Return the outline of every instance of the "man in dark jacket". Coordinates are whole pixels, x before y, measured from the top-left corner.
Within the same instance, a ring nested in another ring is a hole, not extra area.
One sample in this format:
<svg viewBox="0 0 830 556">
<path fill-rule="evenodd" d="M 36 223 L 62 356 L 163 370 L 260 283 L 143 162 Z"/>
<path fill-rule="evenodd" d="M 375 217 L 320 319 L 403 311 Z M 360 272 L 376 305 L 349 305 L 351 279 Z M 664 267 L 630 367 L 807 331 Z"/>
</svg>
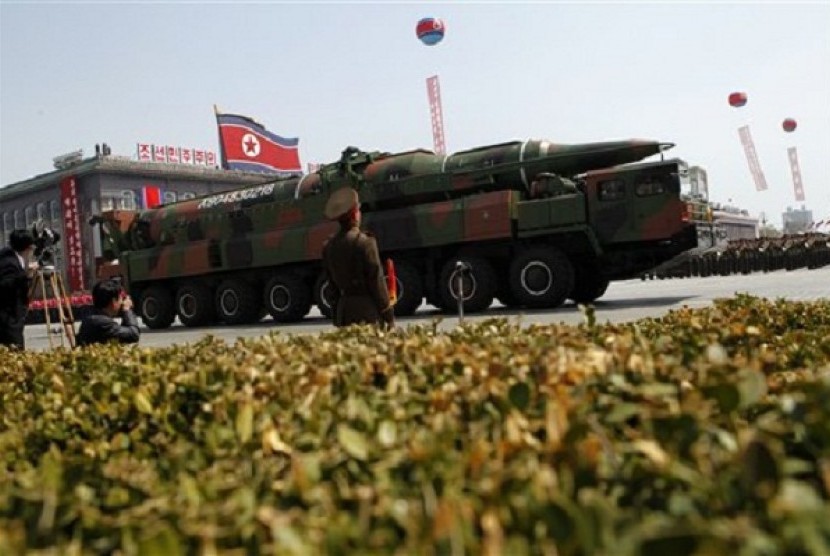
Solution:
<svg viewBox="0 0 830 556">
<path fill-rule="evenodd" d="M 338 220 L 341 230 L 327 241 L 323 250 L 323 266 L 333 290 L 332 306 L 334 313 L 334 325 L 339 327 L 354 324 L 375 324 L 393 327 L 395 323 L 393 310 L 386 284 L 375 238 L 360 230 L 361 215 L 357 192 L 350 188 L 341 188 L 332 194 L 325 207 L 325 216 L 330 220 Z"/>
<path fill-rule="evenodd" d="M 30 231 L 24 230 L 13 230 L 10 236 L 9 246 L 0 250 L 0 344 L 21 349 L 25 348 L 24 328 L 29 300 L 30 279 L 33 269 L 28 262 L 34 250 L 34 238 Z"/>
<path fill-rule="evenodd" d="M 121 286 L 112 280 L 105 280 L 95 284 L 92 290 L 93 304 L 95 311 L 83 319 L 77 337 L 77 345 L 80 346 L 107 342 L 113 340 L 123 343 L 135 343 L 139 341 L 140 333 L 137 319 L 132 310 L 132 301 L 125 293 Z M 120 326 L 114 319 L 118 317 L 122 318 Z"/>
</svg>

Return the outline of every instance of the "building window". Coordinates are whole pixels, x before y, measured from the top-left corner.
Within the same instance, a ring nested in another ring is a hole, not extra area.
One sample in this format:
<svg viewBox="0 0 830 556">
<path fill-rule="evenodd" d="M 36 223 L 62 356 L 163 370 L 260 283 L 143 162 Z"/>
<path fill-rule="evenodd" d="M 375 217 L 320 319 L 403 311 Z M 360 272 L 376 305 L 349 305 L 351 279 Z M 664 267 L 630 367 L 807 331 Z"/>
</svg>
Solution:
<svg viewBox="0 0 830 556">
<path fill-rule="evenodd" d="M 125 190 L 121 191 L 103 191 L 101 194 L 101 211 L 120 210 L 136 210 L 136 200 L 135 193 L 131 190 Z"/>
<path fill-rule="evenodd" d="M 34 221 L 34 216 L 35 214 L 34 207 L 28 205 L 25 209 L 25 227 L 30 229 Z"/>
<path fill-rule="evenodd" d="M 131 190 L 125 190 L 121 192 L 121 209 L 126 210 L 136 210 L 136 198 L 135 193 Z"/>
<path fill-rule="evenodd" d="M 56 226 L 61 221 L 60 214 L 60 206 L 58 200 L 53 200 L 49 202 L 49 206 L 51 221 L 53 226 Z"/>
<path fill-rule="evenodd" d="M 165 191 L 163 194 L 163 203 L 166 204 L 171 203 L 175 203 L 177 199 L 177 193 L 174 191 Z"/>
<path fill-rule="evenodd" d="M 45 202 L 37 203 L 36 209 L 37 219 L 45 223 L 48 217 L 47 212 L 47 206 Z"/>
<path fill-rule="evenodd" d="M 22 214 L 20 210 L 17 208 L 14 212 L 14 227 L 15 229 L 19 229 L 24 228 L 24 224 Z"/>
<path fill-rule="evenodd" d="M 180 196 L 182 200 L 185 200 L 195 198 L 195 193 L 191 192 L 183 192 Z"/>
<path fill-rule="evenodd" d="M 3 219 L 2 223 L 3 227 L 3 244 L 4 246 L 9 243 L 11 231 L 13 230 L 12 223 L 12 215 L 8 212 L 3 212 Z"/>
</svg>

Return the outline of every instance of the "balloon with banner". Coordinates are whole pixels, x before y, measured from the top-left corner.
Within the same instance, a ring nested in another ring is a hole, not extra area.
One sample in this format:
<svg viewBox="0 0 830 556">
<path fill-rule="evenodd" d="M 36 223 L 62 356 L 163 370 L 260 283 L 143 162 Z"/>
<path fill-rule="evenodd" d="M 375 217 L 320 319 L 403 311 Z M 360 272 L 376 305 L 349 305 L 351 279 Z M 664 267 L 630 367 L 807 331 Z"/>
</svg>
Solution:
<svg viewBox="0 0 830 556">
<path fill-rule="evenodd" d="M 738 131 L 740 139 L 749 168 L 753 180 L 757 191 L 765 191 L 768 187 L 767 182 L 759 161 L 756 148 L 751 134 L 749 124 L 745 122 L 746 113 L 741 111 L 742 115 L 741 120 L 744 120 L 744 124 L 739 127 Z M 741 109 L 748 103 L 748 93 L 741 91 L 736 91 L 728 94 L 728 102 L 731 107 Z"/>
<path fill-rule="evenodd" d="M 753 180 L 757 191 L 763 191 L 768 188 L 766 179 L 758 158 L 756 149 L 748 125 L 744 125 L 738 129 L 739 135 Z"/>
<path fill-rule="evenodd" d="M 788 147 L 787 153 L 792 177 L 794 192 L 794 197 L 797 202 L 805 202 L 805 197 L 802 178 L 798 159 L 796 146 Z M 782 129 L 787 133 L 792 133 L 797 127 L 796 119 L 787 117 L 782 122 Z"/>
</svg>

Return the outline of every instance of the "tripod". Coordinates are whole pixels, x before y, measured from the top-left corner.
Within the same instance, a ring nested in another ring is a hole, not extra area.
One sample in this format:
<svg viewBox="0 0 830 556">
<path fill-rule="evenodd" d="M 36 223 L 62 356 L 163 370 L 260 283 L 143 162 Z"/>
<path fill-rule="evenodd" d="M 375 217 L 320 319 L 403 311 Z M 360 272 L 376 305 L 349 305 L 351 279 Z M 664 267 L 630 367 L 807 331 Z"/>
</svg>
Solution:
<svg viewBox="0 0 830 556">
<path fill-rule="evenodd" d="M 54 349 L 53 334 L 59 334 L 60 347 L 64 347 L 64 335 L 71 349 L 75 347 L 75 337 L 74 320 L 69 297 L 66 292 L 61 275 L 55 271 L 54 266 L 41 266 L 36 270 L 36 274 L 29 291 L 29 299 L 34 299 L 34 295 L 40 286 L 50 348 Z M 47 300 L 54 299 L 58 318 L 63 331 L 53 332 L 52 327 L 50 311 Z"/>
</svg>

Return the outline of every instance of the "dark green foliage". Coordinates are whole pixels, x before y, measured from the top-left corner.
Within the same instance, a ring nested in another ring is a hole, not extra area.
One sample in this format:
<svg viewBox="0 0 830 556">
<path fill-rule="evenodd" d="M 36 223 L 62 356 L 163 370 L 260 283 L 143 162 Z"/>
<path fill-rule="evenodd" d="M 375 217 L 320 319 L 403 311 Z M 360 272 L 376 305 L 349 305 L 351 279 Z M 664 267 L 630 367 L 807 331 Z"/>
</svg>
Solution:
<svg viewBox="0 0 830 556">
<path fill-rule="evenodd" d="M 389 554 L 827 554 L 830 543 L 830 302 L 768 301 L 741 295 L 700 310 L 681 309 L 661 318 L 620 325 L 521 326 L 498 319 L 440 334 L 430 325 L 391 335 L 371 328 L 351 328 L 317 336 L 272 336 L 228 344 L 209 337 L 193 345 L 159 349 L 107 346 L 45 354 L 0 352 L 0 555 L 50 547 L 60 553 L 182 554 L 186 553 Z"/>
</svg>

